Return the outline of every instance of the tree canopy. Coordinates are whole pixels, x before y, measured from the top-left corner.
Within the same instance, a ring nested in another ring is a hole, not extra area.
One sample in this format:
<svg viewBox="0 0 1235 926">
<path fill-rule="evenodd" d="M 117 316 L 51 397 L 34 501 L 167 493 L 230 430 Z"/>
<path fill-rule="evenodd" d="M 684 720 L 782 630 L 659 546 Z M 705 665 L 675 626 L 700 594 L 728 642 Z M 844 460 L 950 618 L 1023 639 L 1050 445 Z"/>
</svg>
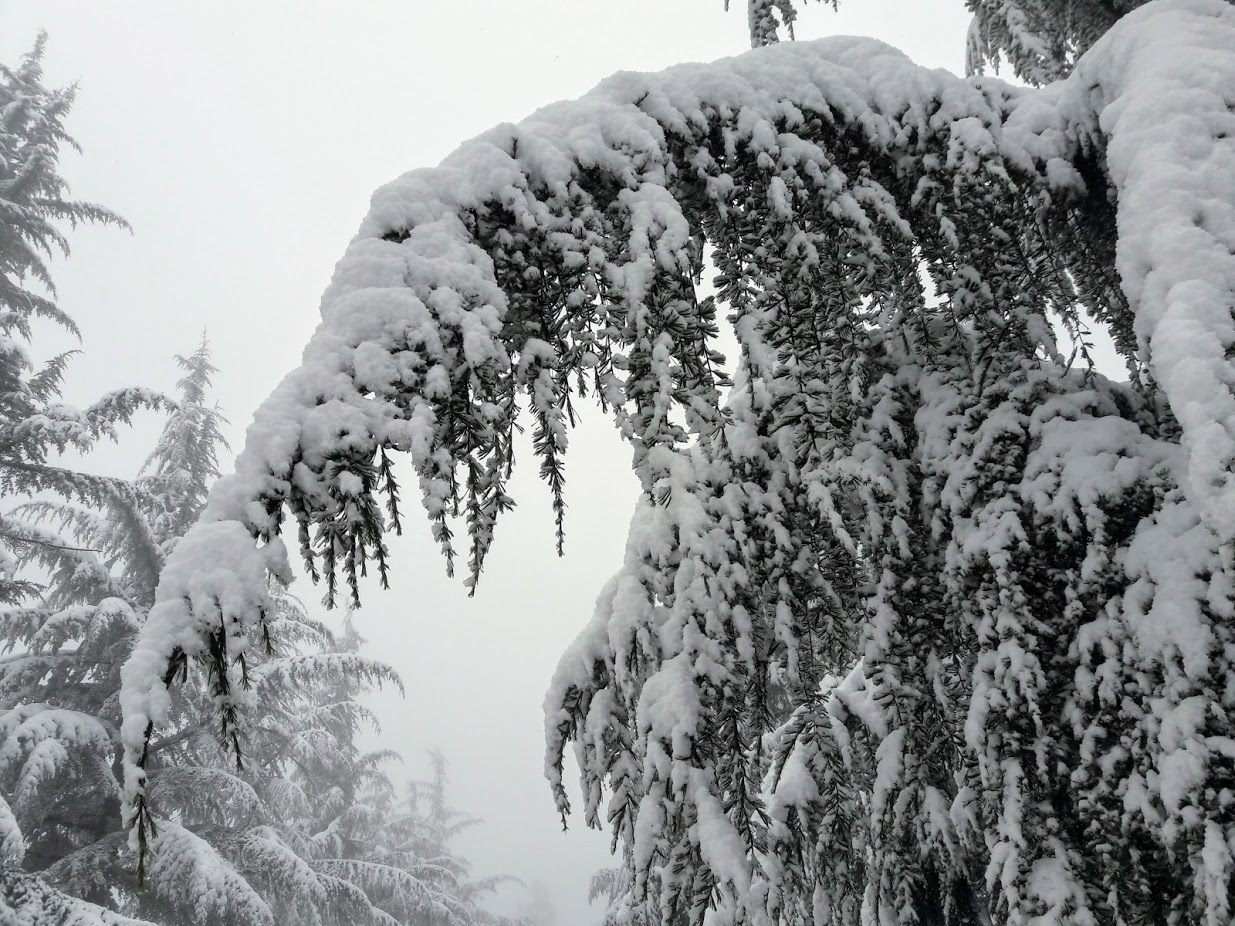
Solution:
<svg viewBox="0 0 1235 926">
<path fill-rule="evenodd" d="M 1229 923 L 1235 858 L 1230 712 L 1234 709 L 1235 347 L 1235 8 L 1222 0 L 975 2 L 974 63 L 1001 56 L 1038 88 L 921 69 L 882 43 L 857 38 L 774 45 L 725 62 L 613 77 L 587 96 L 482 134 L 433 169 L 412 171 L 383 188 L 336 270 L 303 361 L 259 408 L 234 472 L 213 488 L 203 516 L 172 553 L 123 679 L 126 809 L 137 840 L 148 826 L 149 737 L 169 716 L 179 666 L 194 660 L 216 681 L 215 705 L 231 724 L 251 701 L 242 669 L 273 613 L 268 577 L 291 578 L 283 529 L 294 521 L 302 561 L 332 601 L 370 567 L 386 575 L 385 532 L 401 527 L 393 453 L 407 458 L 449 569 L 464 535 L 469 584 L 477 582 L 508 496 L 515 433 L 525 420 L 561 526 L 566 452 L 576 401 L 590 394 L 611 411 L 644 489 L 622 567 L 554 678 L 547 701 L 547 772 L 564 815 L 563 750 L 575 744 L 587 824 L 611 827 L 626 872 L 614 922 L 803 923 Z M 1123 383 L 1087 362 L 1088 326 L 1106 327 L 1129 370 Z M 715 348 L 722 307 L 740 346 L 731 366 Z M 713 265 L 716 298 L 696 288 Z"/>
</svg>

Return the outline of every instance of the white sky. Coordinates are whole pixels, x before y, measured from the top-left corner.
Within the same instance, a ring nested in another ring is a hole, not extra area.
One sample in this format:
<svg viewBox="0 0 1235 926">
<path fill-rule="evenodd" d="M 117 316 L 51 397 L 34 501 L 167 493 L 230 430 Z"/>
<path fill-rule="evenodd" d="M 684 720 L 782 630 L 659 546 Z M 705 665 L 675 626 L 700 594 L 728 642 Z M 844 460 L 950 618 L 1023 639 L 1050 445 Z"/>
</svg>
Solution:
<svg viewBox="0 0 1235 926">
<path fill-rule="evenodd" d="M 81 404 L 107 389 L 136 384 L 172 390 L 177 373 L 171 356 L 192 351 L 205 327 L 220 371 L 216 389 L 237 447 L 254 408 L 296 361 L 316 322 L 318 298 L 377 187 L 405 170 L 435 164 L 459 143 L 500 121 L 516 121 L 543 104 L 580 95 L 614 70 L 645 70 L 742 53 L 748 46 L 743 0 L 726 16 L 720 0 L 352 0 L 243 0 L 203 3 L 0 0 L 0 61 L 13 64 L 42 27 L 48 31 L 47 84 L 80 83 L 79 101 L 68 123 L 85 155 L 66 157 L 63 168 L 77 198 L 103 203 L 129 219 L 134 235 L 111 229 L 77 230 L 71 259 L 56 269 L 61 304 L 82 327 L 84 353 L 71 368 L 66 397 Z M 608 836 L 587 832 L 578 818 L 563 836 L 543 778 L 541 701 L 558 656 L 590 613 L 595 593 L 619 564 L 635 488 L 627 452 L 597 415 L 572 444 L 567 470 L 568 532 L 566 560 L 554 559 L 548 506 L 531 464 L 513 486 L 521 507 L 502 523 L 476 599 L 449 580 L 421 522 L 414 491 L 407 493 L 408 536 L 393 543 L 394 590 L 369 590 L 357 622 L 372 654 L 393 664 L 407 683 L 407 698 L 380 697 L 384 745 L 404 752 L 414 773 L 424 772 L 423 748 L 438 746 L 451 761 L 453 802 L 487 822 L 459 843 L 481 872 L 504 871 L 547 886 L 563 926 L 596 922 L 601 911 L 586 905 L 587 880 L 607 860 Z M 875 35 L 899 47 L 921 64 L 960 71 L 968 17 L 960 0 L 846 0 L 838 14 L 822 3 L 802 10 L 798 39 L 831 34 Z M 151 415 L 119 447 L 92 458 L 89 466 L 131 476 L 160 425 Z M 64 346 L 49 330 L 35 344 L 36 356 Z M 302 581 L 294 590 L 312 604 L 319 593 Z"/>
</svg>

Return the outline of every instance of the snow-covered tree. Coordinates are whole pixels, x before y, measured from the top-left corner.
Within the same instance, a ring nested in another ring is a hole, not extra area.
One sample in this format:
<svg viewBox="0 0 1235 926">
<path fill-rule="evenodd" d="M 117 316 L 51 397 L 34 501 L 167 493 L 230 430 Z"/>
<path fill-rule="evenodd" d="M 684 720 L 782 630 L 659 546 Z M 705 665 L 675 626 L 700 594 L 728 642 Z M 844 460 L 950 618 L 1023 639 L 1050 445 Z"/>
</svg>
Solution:
<svg viewBox="0 0 1235 926">
<path fill-rule="evenodd" d="M 75 88 L 54 90 L 43 86 L 41 61 L 46 39 L 41 35 L 16 69 L 0 64 L 0 496 L 10 502 L 45 491 L 94 504 L 127 492 L 122 482 L 82 473 L 58 464 L 56 458 L 67 450 L 87 451 L 101 438 L 115 436 L 115 425 L 127 422 L 136 409 L 161 405 L 162 397 L 143 389 L 125 389 L 107 395 L 83 410 L 59 402 L 62 379 L 72 351 L 38 364 L 31 352 L 35 323 L 45 320 L 77 335 L 75 321 L 57 305 L 48 260 L 70 250 L 62 226 L 84 223 L 125 225 L 122 219 L 102 207 L 69 199 L 69 189 L 57 166 L 62 146 L 77 147 L 62 125 L 75 97 Z M 56 770 L 88 779 L 102 775 L 100 755 L 90 751 L 106 738 L 96 724 L 78 723 L 76 718 L 30 718 L 36 705 L 19 705 L 30 724 L 24 735 L 12 741 L 9 714 L 0 719 L 0 760 L 6 778 L 15 762 L 24 771 L 19 792 L 0 794 L 0 918 L 6 923 L 130 922 L 64 894 L 19 869 L 28 852 L 19 822 L 23 802 L 45 797 Z M 6 515 L 0 515 L 0 603 L 11 606 L 41 592 L 40 582 L 18 574 L 18 551 L 47 542 L 38 533 L 28 534 Z M 61 734 L 79 736 L 89 758 L 71 759 L 61 747 Z M 0 661 L 0 675 L 7 679 L 18 656 Z M 106 810 L 89 807 L 83 818 Z M 48 810 L 53 816 L 61 810 L 51 801 Z"/>
<path fill-rule="evenodd" d="M 217 405 L 208 402 L 208 391 L 216 369 L 212 364 L 208 338 L 203 334 L 202 341 L 192 355 L 175 358 L 185 374 L 177 384 L 178 402 L 136 482 L 150 499 L 157 500 L 161 508 L 148 512 L 148 518 L 162 541 L 165 554 L 193 523 L 203 510 L 208 489 L 217 477 L 220 451 L 230 449 L 221 431 L 227 422 Z"/>
<path fill-rule="evenodd" d="M 36 602 L 0 614 L 0 643 L 9 654 L 0 661 L 0 807 L 7 811 L 5 853 L 29 874 L 4 883 L 6 901 L 29 917 L 72 909 L 82 925 L 119 920 L 104 909 L 161 923 L 318 924 L 387 923 L 383 897 L 339 867 L 338 856 L 369 850 L 363 845 L 342 845 L 337 834 L 349 818 L 376 815 L 357 793 L 369 781 L 386 782 L 382 755 L 362 753 L 357 738 L 373 717 L 355 698 L 370 685 L 399 682 L 390 668 L 360 655 L 354 633 L 337 642 L 327 627 L 309 617 L 297 601 L 276 588 L 266 644 L 245 666 L 265 709 L 249 728 L 243 769 L 219 741 L 209 677 L 186 665 L 171 707 L 171 724 L 150 742 L 151 796 L 166 818 L 152 838 L 152 859 L 141 890 L 119 811 L 119 672 L 150 606 L 166 556 L 201 511 L 206 489 L 216 476 L 224 418 L 207 398 L 214 370 L 205 341 L 191 356 L 177 358 L 183 370 L 175 406 L 140 476 L 100 508 L 56 498 L 26 503 L 11 517 L 19 565 L 42 567 L 48 588 Z M 404 892 L 422 899 L 427 887 L 409 874 Z"/>
<path fill-rule="evenodd" d="M 338 864 L 381 896 L 411 877 L 425 887 L 421 893 L 384 907 L 408 926 L 442 923 L 461 923 L 476 926 L 541 926 L 494 912 L 484 905 L 486 898 L 504 884 L 516 880 L 506 875 L 473 876 L 471 862 L 455 848 L 454 841 L 461 833 L 483 822 L 454 806 L 448 798 L 447 760 L 441 753 L 430 750 L 431 775 L 427 778 L 413 780 L 400 790 L 388 779 L 370 781 L 366 796 L 375 811 L 362 838 L 353 840 L 358 850 L 350 860 Z"/>
<path fill-rule="evenodd" d="M 1235 7 L 1223 0 L 1154 0 L 1116 18 L 1099 39 L 1096 19 L 1025 15 L 1026 2 L 1001 4 L 1012 38 L 979 23 L 983 52 L 1008 56 L 1040 89 L 922 69 L 881 43 L 850 38 L 774 45 L 718 64 L 612 78 L 579 102 L 558 104 L 468 142 L 436 169 L 413 171 L 383 188 L 337 269 L 303 360 L 258 410 L 234 474 L 215 484 L 202 519 L 174 550 L 123 679 L 126 811 L 138 836 L 150 825 L 148 741 L 171 717 L 177 668 L 194 662 L 217 681 L 215 702 L 230 730 L 255 704 L 243 670 L 274 615 L 267 576 L 290 577 L 282 528 L 294 519 L 301 558 L 332 600 L 369 567 L 386 574 L 385 531 L 400 528 L 391 452 L 406 453 L 449 569 L 465 536 L 470 585 L 477 581 L 508 496 L 515 432 L 525 419 L 560 521 L 572 403 L 590 393 L 612 412 L 643 488 L 620 573 L 601 591 L 595 616 L 563 659 L 547 696 L 547 771 L 564 815 L 563 754 L 572 743 L 580 766 L 585 822 L 612 830 L 625 873 L 614 922 L 739 924 L 1230 923 L 1235 869 L 1235 637 L 1235 104 Z M 1088 363 L 1088 326 L 1107 328 L 1130 374 L 1116 383 Z M 740 346 L 732 368 L 715 350 L 720 305 Z M 718 297 L 695 290 L 711 253 Z M 1049 30 L 1053 44 L 1020 47 L 1033 30 Z M 1096 4 L 1034 4 L 1041 11 L 1098 9 Z M 1058 72 L 1023 65 L 1053 56 Z"/>
<path fill-rule="evenodd" d="M 41 364 L 30 353 L 34 322 L 48 321 L 77 336 L 79 330 L 71 317 L 58 307 L 48 260 L 57 254 L 68 256 L 70 246 L 60 226 L 87 222 L 125 226 L 122 219 L 100 206 L 68 199 L 68 184 L 58 171 L 61 147 L 77 147 L 62 124 L 75 98 L 75 88 L 49 89 L 43 85 L 41 61 L 46 39 L 42 34 L 16 69 L 0 64 L 0 497 L 28 496 L 47 491 L 95 503 L 124 489 L 118 483 L 56 465 L 56 457 L 67 450 L 88 451 L 101 437 L 114 438 L 116 424 L 127 422 L 136 409 L 160 405 L 161 396 L 136 387 L 112 392 L 84 410 L 60 402 L 60 390 L 65 369 L 74 352 L 64 352 Z M 0 516 L 0 603 L 13 604 L 38 590 L 34 582 L 14 574 L 12 526 Z"/>
</svg>

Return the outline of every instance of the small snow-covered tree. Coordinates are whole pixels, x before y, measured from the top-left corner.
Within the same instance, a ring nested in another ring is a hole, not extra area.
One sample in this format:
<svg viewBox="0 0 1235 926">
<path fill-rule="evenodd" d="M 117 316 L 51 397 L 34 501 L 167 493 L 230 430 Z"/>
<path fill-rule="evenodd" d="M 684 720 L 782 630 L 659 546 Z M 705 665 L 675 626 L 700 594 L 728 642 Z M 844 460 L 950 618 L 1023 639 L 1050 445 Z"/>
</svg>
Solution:
<svg viewBox="0 0 1235 926">
<path fill-rule="evenodd" d="M 424 508 L 451 569 L 463 535 L 470 585 L 478 579 L 508 497 L 515 431 L 526 421 L 561 524 L 566 444 L 577 398 L 592 394 L 612 412 L 643 488 L 622 566 L 556 673 L 547 700 L 547 772 L 564 815 L 563 750 L 575 746 L 586 823 L 611 829 L 624 871 L 615 922 L 741 924 L 1230 923 L 1235 885 L 1234 724 L 1235 498 L 1235 7 L 1223 0 L 1158 0 L 1143 4 L 1064 3 L 977 5 L 980 53 L 1007 57 L 1040 88 L 923 70 L 880 42 L 839 38 L 766 47 L 718 64 L 615 77 L 578 102 L 558 104 L 469 142 L 436 169 L 411 172 L 382 189 L 337 270 L 303 361 L 258 410 L 244 450 L 172 557 L 123 679 L 126 810 L 138 834 L 149 824 L 147 739 L 169 717 L 169 668 L 195 660 L 219 680 L 216 702 L 229 724 L 253 704 L 239 660 L 258 645 L 272 614 L 267 575 L 289 576 L 282 528 L 294 519 L 301 556 L 332 599 L 368 568 L 387 570 L 384 533 L 401 523 L 390 453 L 410 456 Z M 1130 375 L 1117 383 L 1088 363 L 1088 325 L 1108 329 Z M 739 344 L 731 367 L 714 348 L 721 305 Z M 709 248 L 716 268 L 717 298 L 696 292 Z M 1098 19 L 1053 14 L 1106 7 L 1111 25 L 1098 39 Z"/>
<path fill-rule="evenodd" d="M 165 553 L 182 536 L 201 513 L 209 487 L 219 475 L 218 457 L 220 449 L 230 449 L 221 431 L 226 422 L 217 406 L 208 402 L 208 391 L 216 368 L 212 365 L 208 339 L 203 335 L 202 342 L 190 356 L 175 358 L 185 374 L 177 384 L 178 398 L 175 410 L 164 426 L 157 444 L 136 481 L 149 497 L 158 501 L 161 510 L 152 510 L 148 516 L 156 532 L 162 537 Z"/>
<path fill-rule="evenodd" d="M 541 881 L 533 881 L 528 887 L 527 895 L 521 906 L 521 916 L 527 922 L 528 926 L 560 926 L 561 919 L 556 902 L 548 885 Z"/>
</svg>

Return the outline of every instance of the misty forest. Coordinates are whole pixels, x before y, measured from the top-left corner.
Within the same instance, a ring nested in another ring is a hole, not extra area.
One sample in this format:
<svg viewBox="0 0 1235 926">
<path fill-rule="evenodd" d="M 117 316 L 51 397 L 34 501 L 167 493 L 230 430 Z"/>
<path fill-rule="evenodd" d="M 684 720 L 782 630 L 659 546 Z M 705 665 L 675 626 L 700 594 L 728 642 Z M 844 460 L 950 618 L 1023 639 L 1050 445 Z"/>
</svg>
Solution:
<svg viewBox="0 0 1235 926">
<path fill-rule="evenodd" d="M 738 26 L 731 58 L 620 73 L 454 148 L 436 168 L 394 152 L 404 171 L 374 192 L 308 327 L 263 328 L 260 285 L 234 318 L 253 320 L 204 327 L 199 318 L 174 353 L 125 314 L 130 293 L 95 288 L 70 306 L 55 286 L 79 259 L 70 246 L 123 236 L 139 254 L 144 231 L 121 203 L 76 196 L 74 165 L 126 171 L 124 156 L 78 145 L 74 115 L 111 57 L 65 62 L 76 77 L 52 80 L 53 27 L 19 37 L 22 50 L 0 63 L 0 922 L 5 926 L 1228 926 L 1235 921 L 1235 7 L 1229 0 L 923 0 L 917 5 L 964 15 L 963 74 L 918 63 L 880 39 L 829 35 L 828 17 L 884 0 L 752 0 L 725 13 L 719 0 L 690 13 Z M 468 600 L 512 627 L 523 649 L 457 646 L 433 658 L 493 683 L 434 683 L 428 696 L 396 645 L 411 653 L 474 618 Z M 591 870 L 568 878 L 531 823 L 522 837 L 488 836 L 477 807 L 532 765 L 538 791 L 502 800 L 545 822 Z M 592 613 L 560 615 L 548 588 L 574 569 L 574 536 L 619 531 L 617 554 L 586 592 Z M 139 382 L 92 392 L 70 376 L 91 355 L 95 311 L 128 343 L 116 375 L 173 370 L 155 388 Z M 232 341 L 295 348 L 244 408 L 221 399 Z M 527 755 L 499 746 L 509 669 L 544 696 Z M 465 707 L 457 744 L 390 734 L 397 719 Z M 503 547 L 528 548 L 526 592 L 487 588 Z M 320 114 L 334 172 L 358 159 L 344 112 Z M 452 575 L 453 603 L 430 603 L 412 576 Z M 187 248 L 196 279 L 221 273 L 208 250 Z M 514 503 L 540 509 L 545 530 L 527 531 Z M 262 141 L 217 129 L 218 150 Z M 526 866 L 492 865 L 491 842 Z M 588 484 L 600 455 L 617 471 Z M 455 750 L 490 749 L 475 769 Z"/>
</svg>

